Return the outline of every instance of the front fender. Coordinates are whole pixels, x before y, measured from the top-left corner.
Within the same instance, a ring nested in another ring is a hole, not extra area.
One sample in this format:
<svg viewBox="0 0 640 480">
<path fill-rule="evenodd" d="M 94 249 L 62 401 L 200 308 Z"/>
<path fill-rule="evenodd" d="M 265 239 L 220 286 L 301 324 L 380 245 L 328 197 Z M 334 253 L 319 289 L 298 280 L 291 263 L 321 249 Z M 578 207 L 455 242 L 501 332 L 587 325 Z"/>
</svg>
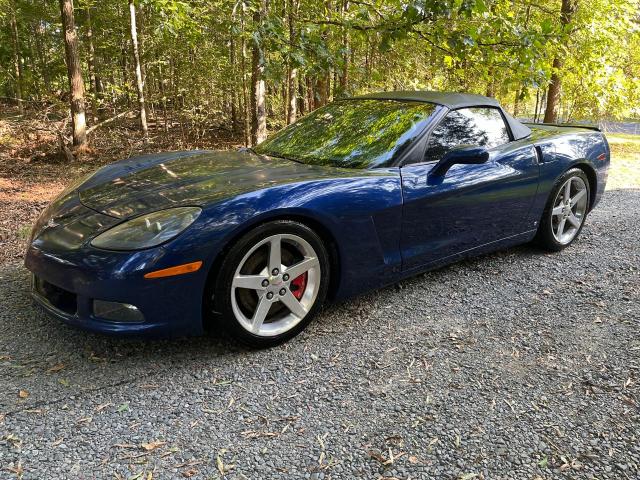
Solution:
<svg viewBox="0 0 640 480">
<path fill-rule="evenodd" d="M 344 297 L 386 283 L 385 276 L 400 270 L 399 239 L 400 235 L 402 195 L 398 169 L 386 169 L 382 172 L 354 177 L 316 181 L 274 187 L 244 194 L 204 209 L 191 235 L 182 240 L 202 250 L 205 266 L 210 269 L 223 251 L 245 233 L 260 224 L 277 219 L 290 218 L 308 222 L 310 227 L 318 225 L 330 235 L 335 244 L 340 262 L 338 285 L 335 297 Z"/>
</svg>

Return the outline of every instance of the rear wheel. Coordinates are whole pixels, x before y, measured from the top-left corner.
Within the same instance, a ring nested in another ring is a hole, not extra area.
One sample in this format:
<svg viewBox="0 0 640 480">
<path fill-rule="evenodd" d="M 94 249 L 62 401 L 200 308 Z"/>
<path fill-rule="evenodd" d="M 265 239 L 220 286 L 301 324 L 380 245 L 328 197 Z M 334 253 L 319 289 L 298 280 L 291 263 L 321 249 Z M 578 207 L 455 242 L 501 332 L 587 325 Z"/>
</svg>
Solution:
<svg viewBox="0 0 640 480">
<path fill-rule="evenodd" d="M 228 332 L 243 343 L 256 347 L 274 346 L 295 336 L 309 323 L 325 299 L 329 280 L 329 264 L 327 252 L 317 234 L 303 224 L 291 221 L 275 221 L 263 225 L 251 231 L 232 247 L 223 262 L 213 293 L 213 304 Z"/>
<path fill-rule="evenodd" d="M 552 190 L 540 223 L 536 239 L 541 246 L 552 251 L 558 251 L 570 245 L 578 236 L 581 231 L 588 212 L 590 197 L 589 181 L 585 173 L 581 169 L 573 168 L 562 175 Z"/>
</svg>

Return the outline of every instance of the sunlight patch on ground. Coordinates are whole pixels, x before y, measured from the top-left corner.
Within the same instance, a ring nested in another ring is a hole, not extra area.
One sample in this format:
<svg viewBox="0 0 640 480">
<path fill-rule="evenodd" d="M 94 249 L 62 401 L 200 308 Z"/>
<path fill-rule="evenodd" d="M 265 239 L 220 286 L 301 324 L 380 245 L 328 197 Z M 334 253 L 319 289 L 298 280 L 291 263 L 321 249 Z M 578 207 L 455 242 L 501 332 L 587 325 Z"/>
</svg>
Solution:
<svg viewBox="0 0 640 480">
<path fill-rule="evenodd" d="M 66 184 L 58 181 L 51 181 L 47 183 L 32 183 L 24 182 L 19 180 L 0 177 L 0 201 L 10 203 L 33 202 L 52 201 L 64 188 Z"/>
<path fill-rule="evenodd" d="M 640 135 L 618 134 L 610 134 L 606 136 L 611 148 L 611 164 L 607 186 L 607 190 L 626 188 L 640 188 Z"/>
</svg>

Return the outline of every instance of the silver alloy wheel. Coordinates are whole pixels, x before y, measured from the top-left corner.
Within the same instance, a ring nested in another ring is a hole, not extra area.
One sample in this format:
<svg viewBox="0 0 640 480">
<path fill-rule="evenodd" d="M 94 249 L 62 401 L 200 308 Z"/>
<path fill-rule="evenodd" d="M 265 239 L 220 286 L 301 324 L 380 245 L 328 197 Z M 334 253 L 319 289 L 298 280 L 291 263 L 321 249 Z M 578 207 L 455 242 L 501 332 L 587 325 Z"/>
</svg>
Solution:
<svg viewBox="0 0 640 480">
<path fill-rule="evenodd" d="M 292 234 L 276 234 L 268 237 L 255 244 L 240 261 L 233 278 L 231 292 L 231 304 L 234 315 L 243 328 L 257 336 L 270 337 L 282 334 L 292 329 L 306 316 L 313 306 L 319 290 L 321 278 L 320 264 L 316 252 L 308 242 L 299 236 Z M 252 255 L 268 244 L 268 256 L 258 274 L 241 274 L 243 268 Z M 239 306 L 238 294 L 241 289 L 253 290 L 257 296 L 257 302 L 251 316 Z M 306 285 L 300 299 L 296 298 L 290 287 L 292 282 L 306 273 Z M 294 249 L 301 260 L 291 265 L 283 265 L 283 243 L 289 249 Z M 270 316 L 270 310 L 279 310 L 271 307 L 280 302 L 285 308 Z"/>
<path fill-rule="evenodd" d="M 555 240 L 562 244 L 568 244 L 574 239 L 584 221 L 587 210 L 587 187 L 584 181 L 581 177 L 575 176 L 568 179 L 562 186 L 557 194 L 551 214 L 552 215 L 551 222 L 552 230 Z"/>
</svg>

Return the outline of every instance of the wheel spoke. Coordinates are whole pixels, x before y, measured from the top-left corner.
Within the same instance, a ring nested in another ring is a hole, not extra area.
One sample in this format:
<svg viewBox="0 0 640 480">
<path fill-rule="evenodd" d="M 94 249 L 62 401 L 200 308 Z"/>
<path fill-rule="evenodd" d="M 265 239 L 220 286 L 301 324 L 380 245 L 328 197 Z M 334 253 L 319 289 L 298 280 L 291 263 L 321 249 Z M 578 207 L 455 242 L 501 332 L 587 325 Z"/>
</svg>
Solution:
<svg viewBox="0 0 640 480">
<path fill-rule="evenodd" d="M 558 239 L 563 235 L 565 226 L 566 220 L 565 218 L 562 218 L 559 223 L 558 227 L 557 232 Z"/>
<path fill-rule="evenodd" d="M 580 220 L 573 214 L 571 214 L 567 219 L 575 228 L 579 228 L 580 226 Z"/>
<path fill-rule="evenodd" d="M 312 268 L 320 266 L 318 260 L 316 257 L 306 257 L 305 259 L 289 267 L 287 267 L 285 271 L 289 274 L 292 280 L 303 274 Z"/>
<path fill-rule="evenodd" d="M 291 291 L 287 290 L 287 293 L 283 296 L 279 298 L 285 306 L 291 311 L 291 313 L 300 318 L 303 318 L 307 313 L 307 311 L 295 297 Z"/>
<path fill-rule="evenodd" d="M 552 209 L 552 215 L 555 216 L 562 215 L 563 211 L 563 206 L 561 205 L 556 207 Z"/>
<path fill-rule="evenodd" d="M 566 183 L 564 189 L 563 197 L 565 202 L 569 200 L 571 191 L 572 178 L 570 178 Z"/>
<path fill-rule="evenodd" d="M 578 191 L 575 196 L 571 199 L 572 204 L 575 205 L 582 197 L 586 195 L 586 189 L 584 189 L 579 191 Z"/>
<path fill-rule="evenodd" d="M 258 334 L 263 323 L 268 313 L 271 306 L 271 302 L 266 299 L 265 297 L 261 297 L 257 307 L 253 315 L 251 322 L 251 328 L 254 333 Z"/>
<path fill-rule="evenodd" d="M 241 288 L 257 290 L 264 290 L 262 283 L 265 279 L 265 276 L 253 275 L 238 275 L 233 278 L 232 286 L 235 288 Z"/>
<path fill-rule="evenodd" d="M 278 234 L 277 236 L 270 240 L 269 255 L 269 272 L 271 272 L 275 269 L 281 270 L 282 265 L 281 262 L 281 238 Z"/>
</svg>

